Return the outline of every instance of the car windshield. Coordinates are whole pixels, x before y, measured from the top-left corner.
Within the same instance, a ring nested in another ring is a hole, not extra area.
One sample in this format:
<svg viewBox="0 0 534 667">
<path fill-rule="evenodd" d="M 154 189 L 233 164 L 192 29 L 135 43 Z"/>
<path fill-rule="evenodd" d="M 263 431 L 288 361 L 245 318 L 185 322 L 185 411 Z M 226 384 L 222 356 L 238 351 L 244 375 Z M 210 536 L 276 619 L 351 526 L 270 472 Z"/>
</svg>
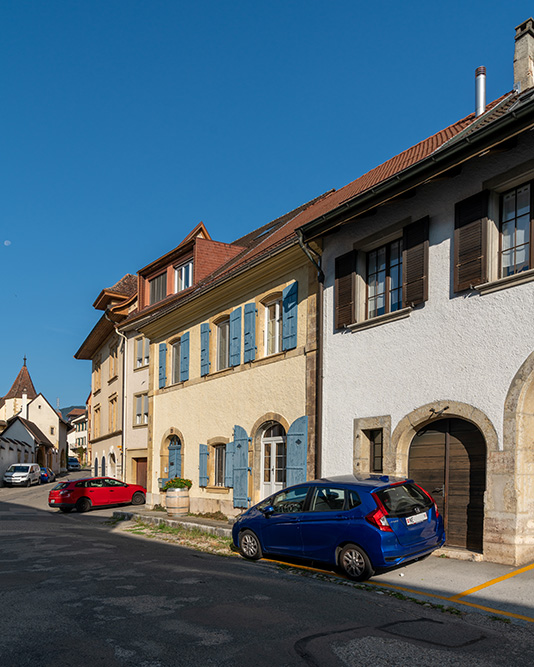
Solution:
<svg viewBox="0 0 534 667">
<path fill-rule="evenodd" d="M 402 517 L 411 515 L 415 513 L 422 512 L 430 508 L 433 504 L 430 498 L 418 487 L 414 484 L 410 483 L 405 483 L 384 488 L 375 493 L 386 509 L 390 517 Z"/>
<path fill-rule="evenodd" d="M 21 465 L 11 465 L 7 472 L 14 472 L 23 473 L 28 472 L 29 468 L 29 466 Z"/>
</svg>

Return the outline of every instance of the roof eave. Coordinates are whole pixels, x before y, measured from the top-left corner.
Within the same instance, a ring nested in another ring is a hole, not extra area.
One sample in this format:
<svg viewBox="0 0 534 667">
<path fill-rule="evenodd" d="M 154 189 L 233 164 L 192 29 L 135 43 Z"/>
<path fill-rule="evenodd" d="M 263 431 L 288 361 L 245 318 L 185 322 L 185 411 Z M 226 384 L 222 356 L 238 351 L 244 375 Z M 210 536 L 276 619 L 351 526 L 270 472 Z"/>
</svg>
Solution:
<svg viewBox="0 0 534 667">
<path fill-rule="evenodd" d="M 534 126 L 534 96 L 523 102 L 515 109 L 508 112 L 482 128 L 455 141 L 455 138 L 425 158 L 316 219 L 298 228 L 297 232 L 302 235 L 303 240 L 308 242 L 330 232 L 354 217 L 364 213 L 384 202 L 422 184 L 457 165 Z"/>
</svg>

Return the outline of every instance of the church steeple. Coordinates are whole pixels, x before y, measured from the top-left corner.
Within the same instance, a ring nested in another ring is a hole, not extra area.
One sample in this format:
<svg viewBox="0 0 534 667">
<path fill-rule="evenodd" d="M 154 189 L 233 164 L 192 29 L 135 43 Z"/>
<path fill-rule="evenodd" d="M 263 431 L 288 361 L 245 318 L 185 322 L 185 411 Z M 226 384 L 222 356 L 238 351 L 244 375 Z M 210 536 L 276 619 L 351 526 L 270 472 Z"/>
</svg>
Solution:
<svg viewBox="0 0 534 667">
<path fill-rule="evenodd" d="M 33 400 L 37 395 L 26 364 L 27 360 L 26 356 L 24 356 L 23 365 L 16 378 L 9 392 L 4 396 L 4 400 L 12 398 L 22 398 L 23 393 L 27 393 L 28 400 Z"/>
</svg>

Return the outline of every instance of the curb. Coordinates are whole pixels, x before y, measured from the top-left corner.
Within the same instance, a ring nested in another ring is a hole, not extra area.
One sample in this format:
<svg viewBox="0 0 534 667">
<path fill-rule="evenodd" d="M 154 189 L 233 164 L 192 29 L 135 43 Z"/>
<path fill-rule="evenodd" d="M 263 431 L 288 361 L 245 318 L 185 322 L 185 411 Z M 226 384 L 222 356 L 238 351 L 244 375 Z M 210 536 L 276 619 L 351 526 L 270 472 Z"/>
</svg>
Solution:
<svg viewBox="0 0 534 667">
<path fill-rule="evenodd" d="M 139 513 L 119 510 L 113 512 L 113 517 L 129 520 L 136 518 L 154 525 L 167 525 L 171 527 L 181 527 L 190 530 L 198 530 L 213 535 L 223 537 L 231 537 L 233 529 L 222 526 L 215 526 L 189 521 L 182 521 L 178 519 L 172 519 L 154 516 L 149 516 Z"/>
</svg>

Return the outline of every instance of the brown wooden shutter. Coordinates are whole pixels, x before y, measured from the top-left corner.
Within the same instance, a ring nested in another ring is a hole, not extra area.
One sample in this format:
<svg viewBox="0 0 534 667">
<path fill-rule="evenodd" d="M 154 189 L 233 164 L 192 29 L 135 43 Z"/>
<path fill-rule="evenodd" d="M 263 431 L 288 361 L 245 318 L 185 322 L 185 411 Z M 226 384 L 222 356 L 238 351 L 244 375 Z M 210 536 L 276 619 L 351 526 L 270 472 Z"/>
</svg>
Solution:
<svg viewBox="0 0 534 667">
<path fill-rule="evenodd" d="M 487 263 L 486 259 L 487 237 L 487 222 L 489 191 L 483 191 L 455 204 L 454 261 L 454 291 L 458 292 L 480 284 L 487 281 Z"/>
<path fill-rule="evenodd" d="M 336 329 L 342 328 L 354 322 L 355 278 L 356 252 L 352 251 L 335 259 L 335 325 Z"/>
<path fill-rule="evenodd" d="M 424 302 L 428 299 L 428 258 L 429 236 L 429 218 L 428 216 L 405 227 L 403 231 L 403 307 L 414 306 Z"/>
</svg>

